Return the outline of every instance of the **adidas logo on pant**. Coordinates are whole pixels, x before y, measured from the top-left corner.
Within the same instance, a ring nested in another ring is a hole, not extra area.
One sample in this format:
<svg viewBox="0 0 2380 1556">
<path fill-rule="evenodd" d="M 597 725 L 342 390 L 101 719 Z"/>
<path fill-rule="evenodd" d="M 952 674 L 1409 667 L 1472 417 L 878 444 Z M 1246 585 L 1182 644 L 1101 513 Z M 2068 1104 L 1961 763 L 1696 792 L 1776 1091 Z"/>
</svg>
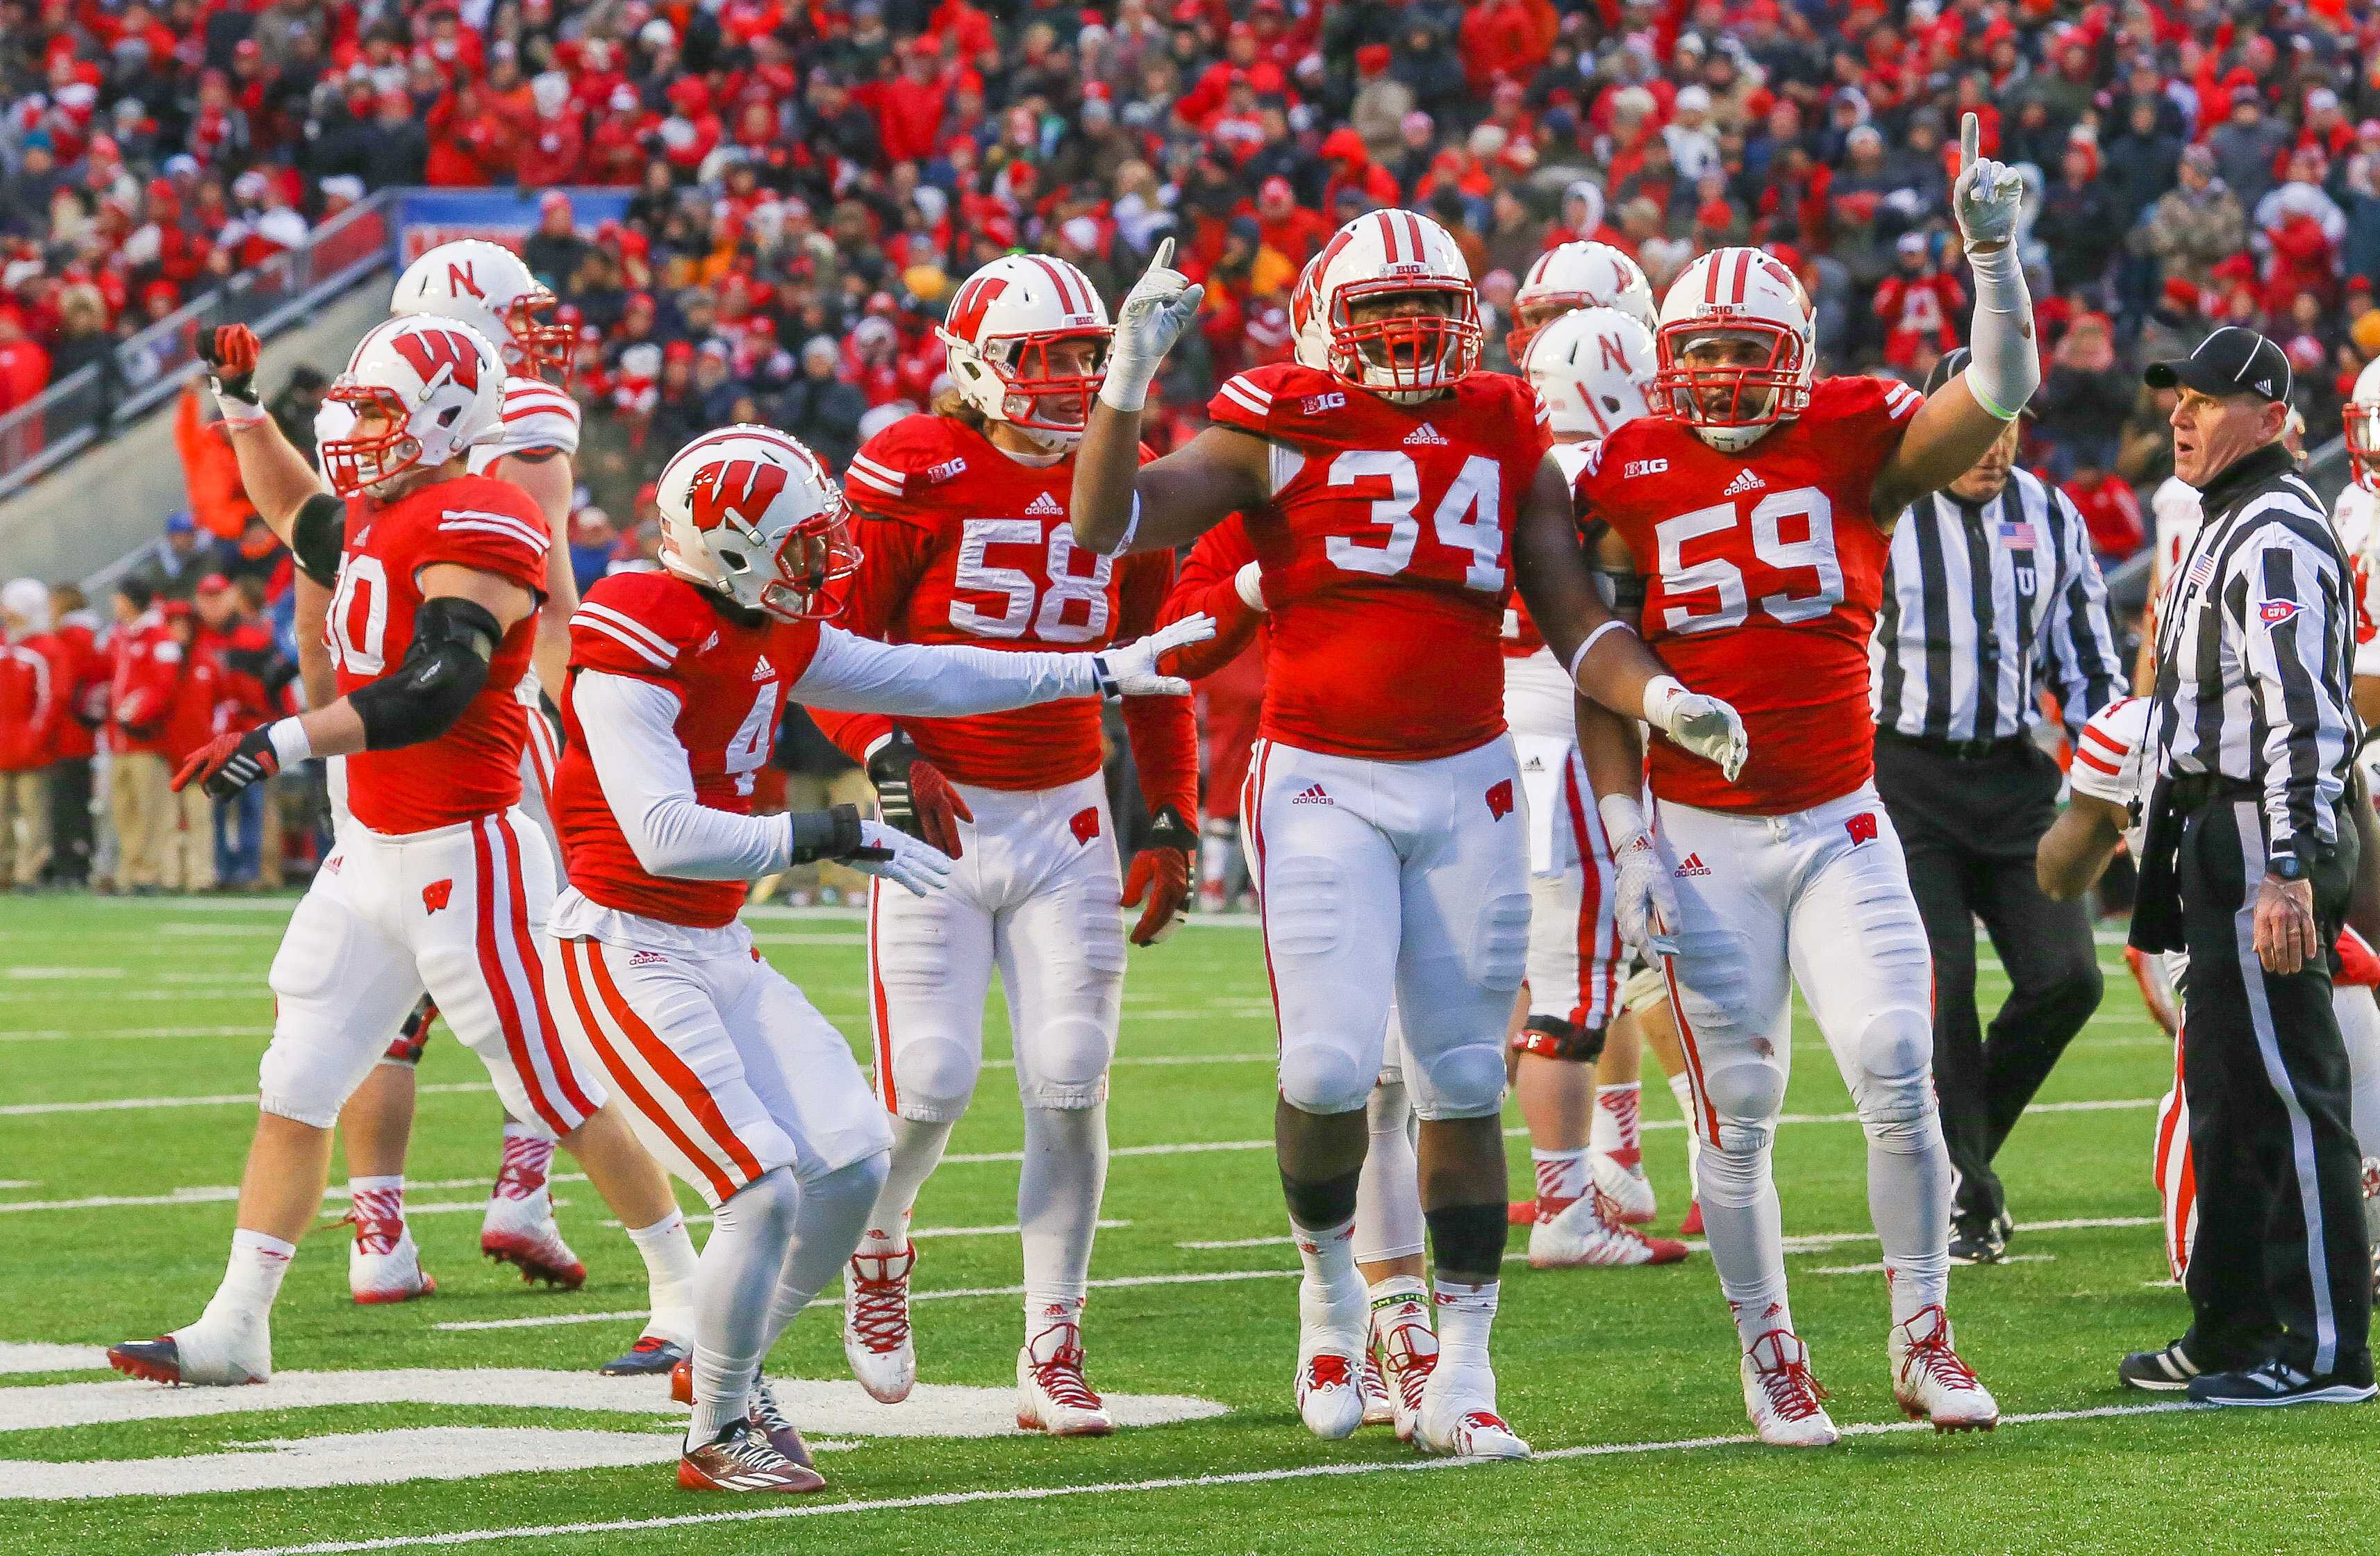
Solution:
<svg viewBox="0 0 2380 1556">
<path fill-rule="evenodd" d="M 1677 877 L 1700 877 L 1712 875 L 1712 870 L 1700 860 L 1698 853 L 1690 853 L 1674 872 Z"/>
<path fill-rule="evenodd" d="M 1292 804 L 1321 804 L 1328 805 L 1335 803 L 1319 784 L 1316 783 L 1293 796 Z"/>
</svg>

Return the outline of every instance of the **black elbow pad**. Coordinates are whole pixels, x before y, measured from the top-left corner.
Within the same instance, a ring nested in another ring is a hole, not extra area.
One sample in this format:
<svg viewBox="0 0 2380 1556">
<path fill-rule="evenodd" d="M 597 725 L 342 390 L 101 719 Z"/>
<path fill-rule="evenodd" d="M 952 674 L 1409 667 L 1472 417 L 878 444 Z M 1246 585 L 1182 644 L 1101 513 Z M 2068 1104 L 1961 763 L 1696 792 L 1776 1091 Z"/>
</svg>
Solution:
<svg viewBox="0 0 2380 1556">
<path fill-rule="evenodd" d="M 293 521 L 289 545 L 296 565 L 311 579 L 326 588 L 334 588 L 344 551 L 346 506 L 337 497 L 319 492 L 306 499 Z"/>
<path fill-rule="evenodd" d="M 378 750 L 417 744 L 438 737 L 451 728 L 485 685 L 492 656 L 503 637 L 503 627 L 484 606 L 458 597 L 443 596 L 426 600 L 416 613 L 414 636 L 406 658 L 393 672 L 350 694 L 348 699 L 364 724 L 367 749 Z"/>
</svg>

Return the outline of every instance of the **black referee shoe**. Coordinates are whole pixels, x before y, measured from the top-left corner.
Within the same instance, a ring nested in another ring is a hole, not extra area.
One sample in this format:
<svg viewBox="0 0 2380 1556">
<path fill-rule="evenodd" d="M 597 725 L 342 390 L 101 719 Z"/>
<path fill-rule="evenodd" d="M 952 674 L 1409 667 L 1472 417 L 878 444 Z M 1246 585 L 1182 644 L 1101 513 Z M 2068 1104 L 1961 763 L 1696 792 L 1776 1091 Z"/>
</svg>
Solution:
<svg viewBox="0 0 2380 1556">
<path fill-rule="evenodd" d="M 2125 1355 L 2119 1368 L 2119 1380 L 2127 1386 L 2152 1392 L 2182 1392 L 2201 1376 L 2201 1368 L 2188 1356 L 2178 1341 L 2160 1350 L 2132 1353 Z"/>
<path fill-rule="evenodd" d="M 2374 1399 L 2376 1387 L 2368 1376 L 2358 1381 L 2340 1372 L 2312 1376 L 2275 1358 L 2245 1370 L 2202 1375 L 2188 1385 L 2187 1392 L 2191 1403 L 2221 1406 L 2282 1406 L 2313 1403 L 2360 1404 Z"/>
<path fill-rule="evenodd" d="M 1948 1247 L 1949 1258 L 1953 1263 L 1964 1265 L 2001 1263 L 2006 1255 L 2005 1239 L 1994 1217 L 1983 1215 L 1955 1217 Z"/>
</svg>

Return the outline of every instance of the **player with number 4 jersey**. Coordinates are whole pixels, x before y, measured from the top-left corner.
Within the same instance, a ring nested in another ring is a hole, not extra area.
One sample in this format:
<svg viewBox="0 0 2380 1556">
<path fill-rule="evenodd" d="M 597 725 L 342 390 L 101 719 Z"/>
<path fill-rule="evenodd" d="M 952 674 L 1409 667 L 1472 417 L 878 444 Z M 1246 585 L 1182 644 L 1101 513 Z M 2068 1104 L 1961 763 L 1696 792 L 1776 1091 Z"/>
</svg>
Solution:
<svg viewBox="0 0 2380 1556">
<path fill-rule="evenodd" d="M 876 887 L 869 901 L 868 959 L 878 1092 L 893 1123 L 892 1171 L 845 1281 L 845 1352 L 856 1375 L 879 1401 L 905 1398 L 917 1374 L 906 1292 L 917 1258 L 907 1229 L 917 1197 L 974 1094 L 981 1065 L 984 998 L 996 968 L 1006 991 L 1026 1146 L 1016 1193 L 1023 1245 L 1025 1334 L 1017 1363 L 1018 1422 L 1059 1436 L 1104 1435 L 1113 1425 L 1085 1376 L 1082 1320 L 1107 1159 L 1105 1107 L 1127 956 L 1118 902 L 1144 908 L 1131 942 L 1150 946 L 1180 922 L 1196 845 L 1197 745 L 1187 699 L 1128 701 L 1122 710 L 1151 824 L 1140 848 L 1126 856 L 1107 800 L 1099 706 L 1080 700 L 954 719 L 821 714 L 820 728 L 871 773 L 889 818 L 947 849 L 958 861 L 951 889 L 922 899 Z M 846 478 L 862 553 L 844 620 L 852 630 L 896 643 L 1086 653 L 1154 628 L 1174 571 L 1166 553 L 1112 559 L 1075 544 L 1066 516 L 1074 450 L 1109 346 L 1108 311 L 1084 274 L 1060 259 L 1015 254 L 990 263 L 961 285 L 941 333 L 955 386 L 930 411 L 896 421 L 857 451 Z"/>
<path fill-rule="evenodd" d="M 1415 1439 L 1432 1453 L 1525 1457 L 1528 1445 L 1498 1416 L 1489 1341 L 1505 1240 L 1504 1031 L 1525 962 L 1530 904 L 1519 775 L 1504 727 L 1500 635 L 1512 582 L 1508 535 L 1548 444 L 1545 411 L 1524 381 L 1476 370 L 1482 338 L 1474 285 L 1451 234 L 1418 213 L 1383 210 L 1342 226 L 1293 293 L 1295 360 L 1232 378 L 1208 404 L 1212 425 L 1184 448 L 1142 467 L 1135 457 L 1139 413 L 1160 359 L 1196 311 L 1201 289 L 1170 268 L 1170 241 L 1124 303 L 1109 371 L 1074 471 L 1074 535 L 1083 545 L 1116 554 L 1186 544 L 1239 511 L 1258 563 L 1269 625 L 1262 728 L 1243 805 L 1281 1033 L 1276 1140 L 1293 1231 L 1305 1266 L 1294 1383 L 1303 1419 L 1319 1437 L 1342 1439 L 1360 1424 L 1368 1303 L 1352 1250 L 1357 1183 L 1368 1143 L 1365 1102 L 1380 1071 L 1393 1000 L 1428 1174 L 1423 1211 L 1435 1249 L 1439 1353 L 1421 1394 Z M 1634 714 L 1661 668 L 1625 631 L 1603 634 L 1574 665 L 1597 696 Z M 1706 700 L 1685 699 L 1709 723 L 1713 754 L 1733 756 L 1736 733 Z"/>
<path fill-rule="evenodd" d="M 1644 639 L 1683 676 L 1739 707 L 1751 735 L 1751 760 L 1732 785 L 1663 739 L 1648 765 L 1655 821 L 1641 817 L 1633 730 L 1582 722 L 1591 776 L 1619 856 L 1617 906 L 1632 938 L 1660 954 L 1692 1084 L 1701 1206 L 1711 1254 L 1738 1327 L 1745 1405 L 1765 1442 L 1815 1447 L 1837 1441 L 1788 1305 L 1771 1145 L 1790 1072 L 1791 985 L 1799 982 L 1856 1104 L 1868 1142 L 1870 1193 L 1890 1295 L 1888 1362 L 1901 1407 L 1942 1430 L 1989 1428 L 1998 1408 L 1955 1350 L 1946 1311 L 1950 1175 L 1931 1076 L 1930 958 L 1893 826 L 1873 786 L 1867 660 L 1891 526 L 1910 501 L 1964 472 L 2020 410 L 2039 379 L 2028 301 L 2010 240 L 2022 181 L 1975 152 L 1979 125 L 1968 115 L 1954 203 L 1977 283 L 1972 364 L 1928 399 L 1897 382 L 1815 378 L 1815 327 L 1808 298 L 1788 267 L 1756 249 L 1720 248 L 1689 264 L 1663 299 L 1654 414 L 1618 429 L 1591 453 L 1573 482 L 1574 520 L 1609 566 L 1642 577 Z M 1530 594 L 1541 625 L 1560 617 L 1562 591 L 1579 590 L 1578 540 L 1557 535 L 1560 493 L 1532 514 L 1525 541 L 1562 587 Z"/>
</svg>

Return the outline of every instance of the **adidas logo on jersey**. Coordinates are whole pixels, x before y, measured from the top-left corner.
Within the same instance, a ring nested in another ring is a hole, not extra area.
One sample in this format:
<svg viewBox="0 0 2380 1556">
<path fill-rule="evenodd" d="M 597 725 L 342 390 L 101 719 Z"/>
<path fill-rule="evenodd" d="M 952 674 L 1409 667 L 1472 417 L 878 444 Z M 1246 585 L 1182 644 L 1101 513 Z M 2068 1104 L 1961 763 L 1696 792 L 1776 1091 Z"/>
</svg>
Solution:
<svg viewBox="0 0 2380 1556">
<path fill-rule="evenodd" d="M 1404 446 L 1446 446 L 1449 441 L 1437 432 L 1432 425 L 1425 421 L 1422 425 L 1407 435 L 1402 441 Z"/>
<path fill-rule="evenodd" d="M 1026 515 L 1030 517 L 1062 515 L 1063 510 L 1047 492 L 1043 492 L 1026 507 Z"/>
<path fill-rule="evenodd" d="M 1293 797 L 1292 804 L 1321 804 L 1328 805 L 1335 803 L 1319 784 L 1316 783 Z"/>
<path fill-rule="evenodd" d="M 1736 477 L 1722 492 L 1722 497 L 1731 497 L 1749 492 L 1765 489 L 1766 483 L 1754 472 L 1747 468 L 1740 471 Z"/>
<path fill-rule="evenodd" d="M 1712 870 L 1700 860 L 1698 853 L 1692 853 L 1678 866 L 1674 873 L 1679 877 L 1700 877 L 1712 875 Z"/>
<path fill-rule="evenodd" d="M 774 679 L 777 674 L 764 654 L 758 658 L 754 666 L 751 678 L 756 683 Z"/>
<path fill-rule="evenodd" d="M 698 652 L 706 653 L 719 646 L 720 640 L 720 633 L 714 629 L 705 639 Z"/>
</svg>

